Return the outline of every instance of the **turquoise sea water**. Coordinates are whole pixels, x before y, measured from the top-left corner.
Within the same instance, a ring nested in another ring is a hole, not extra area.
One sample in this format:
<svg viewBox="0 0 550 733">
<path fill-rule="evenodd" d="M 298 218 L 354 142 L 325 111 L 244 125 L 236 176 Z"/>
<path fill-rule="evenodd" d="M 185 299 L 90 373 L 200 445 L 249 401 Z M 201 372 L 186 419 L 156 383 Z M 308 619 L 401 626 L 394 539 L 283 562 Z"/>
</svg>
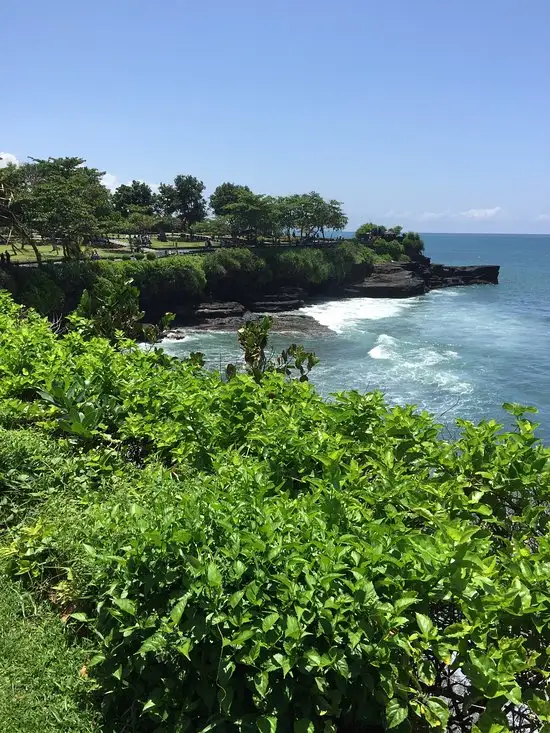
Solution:
<svg viewBox="0 0 550 733">
<path fill-rule="evenodd" d="M 436 414 L 449 426 L 458 416 L 474 420 L 491 417 L 505 421 L 506 416 L 501 407 L 503 402 L 518 402 L 539 407 L 540 435 L 548 440 L 550 432 L 550 236 L 522 235 L 464 235 L 424 234 L 427 255 L 434 261 L 449 264 L 501 264 L 500 285 L 445 289 L 410 299 L 352 299 L 309 305 L 302 310 L 332 329 L 332 335 L 319 338 L 299 338 L 303 344 L 317 353 L 321 361 L 312 374 L 312 380 L 320 391 L 326 394 L 344 389 L 370 390 L 380 388 L 391 403 L 413 403 Z M 238 354 L 235 333 L 190 333 L 183 342 L 165 342 L 164 346 L 171 353 L 183 356 L 190 351 L 204 351 L 211 366 L 224 365 Z M 289 337 L 274 338 L 275 349 L 289 342 Z"/>
</svg>

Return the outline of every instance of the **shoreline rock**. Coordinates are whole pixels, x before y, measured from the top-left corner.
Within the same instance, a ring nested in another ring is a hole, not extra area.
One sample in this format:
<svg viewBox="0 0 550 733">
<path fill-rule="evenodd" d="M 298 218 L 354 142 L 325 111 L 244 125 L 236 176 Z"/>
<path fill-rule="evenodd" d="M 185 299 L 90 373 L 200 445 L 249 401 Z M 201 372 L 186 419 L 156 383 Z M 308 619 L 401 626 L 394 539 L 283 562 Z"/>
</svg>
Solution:
<svg viewBox="0 0 550 733">
<path fill-rule="evenodd" d="M 433 264 L 425 256 L 422 260 L 407 262 L 393 262 L 374 264 L 372 273 L 360 282 L 339 286 L 333 286 L 315 298 L 309 297 L 306 291 L 300 288 L 281 288 L 278 292 L 265 294 L 257 300 L 238 302 L 233 301 L 203 302 L 192 313 L 184 315 L 178 326 L 196 330 L 227 331 L 236 330 L 248 321 L 266 313 L 275 314 L 273 331 L 277 333 L 295 333 L 299 335 L 326 335 L 334 332 L 308 316 L 288 312 L 296 311 L 307 303 L 325 299 L 341 299 L 353 297 L 378 298 L 404 298 L 422 295 L 434 289 L 450 287 L 486 284 L 498 284 L 500 266 L 492 265 L 454 266 Z"/>
<path fill-rule="evenodd" d="M 298 313 L 280 313 L 272 316 L 273 321 L 272 333 L 305 337 L 316 337 L 333 335 L 334 331 L 307 315 Z M 204 331 L 238 331 L 247 321 L 261 319 L 262 313 L 247 311 L 241 316 L 212 318 L 196 324 L 178 327 L 166 332 L 165 338 L 184 341 L 189 332 Z"/>
</svg>

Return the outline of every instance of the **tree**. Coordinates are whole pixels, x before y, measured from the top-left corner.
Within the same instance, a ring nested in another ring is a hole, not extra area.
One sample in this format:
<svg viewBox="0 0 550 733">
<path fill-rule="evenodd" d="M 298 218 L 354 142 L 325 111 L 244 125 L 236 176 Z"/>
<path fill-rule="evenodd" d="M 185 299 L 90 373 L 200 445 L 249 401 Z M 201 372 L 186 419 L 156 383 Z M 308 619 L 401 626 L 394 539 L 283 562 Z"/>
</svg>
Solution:
<svg viewBox="0 0 550 733">
<path fill-rule="evenodd" d="M 228 182 L 226 182 L 217 186 L 209 200 L 210 207 L 216 216 L 220 216 L 227 213 L 226 208 L 228 205 L 236 203 L 238 200 L 240 192 L 251 192 L 248 187 Z"/>
<path fill-rule="evenodd" d="M 41 236 L 60 241 L 65 259 L 78 259 L 81 255 L 81 245 L 86 239 L 99 233 L 112 212 L 111 197 L 109 191 L 100 183 L 104 172 L 83 165 L 85 160 L 75 157 L 32 159 L 18 168 L 18 182 L 17 209 L 20 223 L 30 235 L 37 233 Z"/>
<path fill-rule="evenodd" d="M 383 237 L 386 231 L 386 227 L 370 222 L 360 226 L 355 233 L 356 240 L 364 244 L 370 244 L 378 237 Z"/>
<path fill-rule="evenodd" d="M 335 231 L 340 231 L 344 229 L 347 224 L 348 220 L 347 216 L 342 212 L 342 203 L 334 199 L 329 201 L 326 205 L 325 219 L 321 230 L 324 238 L 324 229 L 326 228 Z"/>
<path fill-rule="evenodd" d="M 204 183 L 192 175 L 177 175 L 173 184 L 160 183 L 158 199 L 159 208 L 164 216 L 174 216 L 179 220 L 183 230 L 187 230 L 192 224 L 205 220 L 207 205 L 203 195 L 205 187 Z"/>
<path fill-rule="evenodd" d="M 158 222 L 157 218 L 149 213 L 147 207 L 140 207 L 134 206 L 131 210 L 126 220 L 127 224 L 127 230 L 133 234 L 144 234 L 152 232 L 155 228 Z"/>
<path fill-rule="evenodd" d="M 249 190 L 241 190 L 238 194 L 237 199 L 234 203 L 225 205 L 226 215 L 228 219 L 231 232 L 234 236 L 245 236 L 249 239 L 255 239 L 260 235 L 271 235 L 275 226 L 275 210 L 274 205 L 275 199 L 261 194 L 255 194 Z"/>
<path fill-rule="evenodd" d="M 25 199 L 24 178 L 18 166 L 10 162 L 6 167 L 0 170 L 0 242 L 4 245 L 10 245 L 15 255 L 18 249 L 16 239 L 22 249 L 29 243 L 34 251 L 37 263 L 41 265 L 41 255 L 32 236 L 31 232 L 25 222 L 25 214 L 23 203 Z"/>
<path fill-rule="evenodd" d="M 419 259 L 421 260 L 424 249 L 424 242 L 418 233 L 414 232 L 406 232 L 402 240 L 402 244 L 406 255 L 412 260 Z"/>
<path fill-rule="evenodd" d="M 130 215 L 131 211 L 131 207 L 140 207 L 147 210 L 145 213 L 152 214 L 155 203 L 155 195 L 149 185 L 142 181 L 133 180 L 130 185 L 124 184 L 120 185 L 113 194 L 113 205 L 115 210 L 126 217 Z"/>
<path fill-rule="evenodd" d="M 335 200 L 325 201 L 318 192 L 312 192 L 288 198 L 294 220 L 294 228 L 300 231 L 301 238 L 309 239 L 320 235 L 324 238 L 326 229 L 342 230 L 347 223 L 347 218 L 341 208 L 341 203 Z"/>
</svg>

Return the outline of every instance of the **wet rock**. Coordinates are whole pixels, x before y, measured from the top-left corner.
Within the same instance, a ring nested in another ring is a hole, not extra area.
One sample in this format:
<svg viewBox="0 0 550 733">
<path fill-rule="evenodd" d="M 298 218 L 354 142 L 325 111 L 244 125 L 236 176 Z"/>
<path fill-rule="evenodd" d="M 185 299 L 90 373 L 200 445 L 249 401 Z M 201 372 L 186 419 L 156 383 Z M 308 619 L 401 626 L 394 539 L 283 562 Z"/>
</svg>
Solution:
<svg viewBox="0 0 550 733">
<path fill-rule="evenodd" d="M 273 326 L 270 332 L 278 334 L 316 337 L 335 334 L 332 330 L 318 322 L 313 318 L 304 314 L 295 313 L 273 315 Z M 174 340 L 184 340 L 190 331 L 236 331 L 249 321 L 259 319 L 263 317 L 257 313 L 246 312 L 242 317 L 212 318 L 185 328 L 171 330 L 165 337 Z"/>
<path fill-rule="evenodd" d="M 246 309 L 244 305 L 239 302 L 221 302 L 201 303 L 194 313 L 194 317 L 199 321 L 206 320 L 211 320 L 223 318 L 234 318 L 243 316 L 246 311 Z"/>
<path fill-rule="evenodd" d="M 410 297 L 424 294 L 427 290 L 425 279 L 415 272 L 406 268 L 400 263 L 384 263 L 375 266 L 372 274 L 361 283 L 347 288 L 346 295 L 354 297 L 372 297 L 399 298 Z"/>
<path fill-rule="evenodd" d="M 427 268 L 426 277 L 426 281 L 429 289 L 435 289 L 444 287 L 461 286 L 477 284 L 498 284 L 498 280 L 500 267 L 495 265 L 453 266 L 434 264 Z"/>
</svg>

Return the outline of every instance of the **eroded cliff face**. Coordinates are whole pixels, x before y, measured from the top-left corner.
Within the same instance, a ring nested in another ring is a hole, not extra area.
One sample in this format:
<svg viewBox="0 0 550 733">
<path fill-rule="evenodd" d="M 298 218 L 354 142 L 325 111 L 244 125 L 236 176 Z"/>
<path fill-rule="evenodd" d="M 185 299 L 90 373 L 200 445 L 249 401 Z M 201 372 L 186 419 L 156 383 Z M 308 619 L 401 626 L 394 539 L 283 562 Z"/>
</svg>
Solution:
<svg viewBox="0 0 550 733">
<path fill-rule="evenodd" d="M 422 295 L 433 289 L 472 285 L 498 284 L 499 265 L 452 266 L 436 264 L 431 264 L 428 258 L 424 258 L 420 261 L 403 263 L 381 263 L 374 266 L 371 274 L 359 282 L 338 288 L 332 287 L 325 293 L 316 293 L 317 297 L 325 295 L 330 298 L 352 297 L 385 298 L 404 298 Z M 209 302 L 203 303 L 185 318 L 179 325 L 193 325 L 202 329 L 216 330 L 237 328 L 256 313 L 286 313 L 297 310 L 308 301 L 309 295 L 305 290 L 298 288 L 282 288 L 277 292 L 265 294 L 258 300 L 250 300 L 243 296 L 242 302 Z M 299 331 L 308 331 L 309 320 L 302 315 L 300 324 L 295 323 L 297 317 L 284 316 L 280 324 L 283 329 L 293 326 Z"/>
</svg>

